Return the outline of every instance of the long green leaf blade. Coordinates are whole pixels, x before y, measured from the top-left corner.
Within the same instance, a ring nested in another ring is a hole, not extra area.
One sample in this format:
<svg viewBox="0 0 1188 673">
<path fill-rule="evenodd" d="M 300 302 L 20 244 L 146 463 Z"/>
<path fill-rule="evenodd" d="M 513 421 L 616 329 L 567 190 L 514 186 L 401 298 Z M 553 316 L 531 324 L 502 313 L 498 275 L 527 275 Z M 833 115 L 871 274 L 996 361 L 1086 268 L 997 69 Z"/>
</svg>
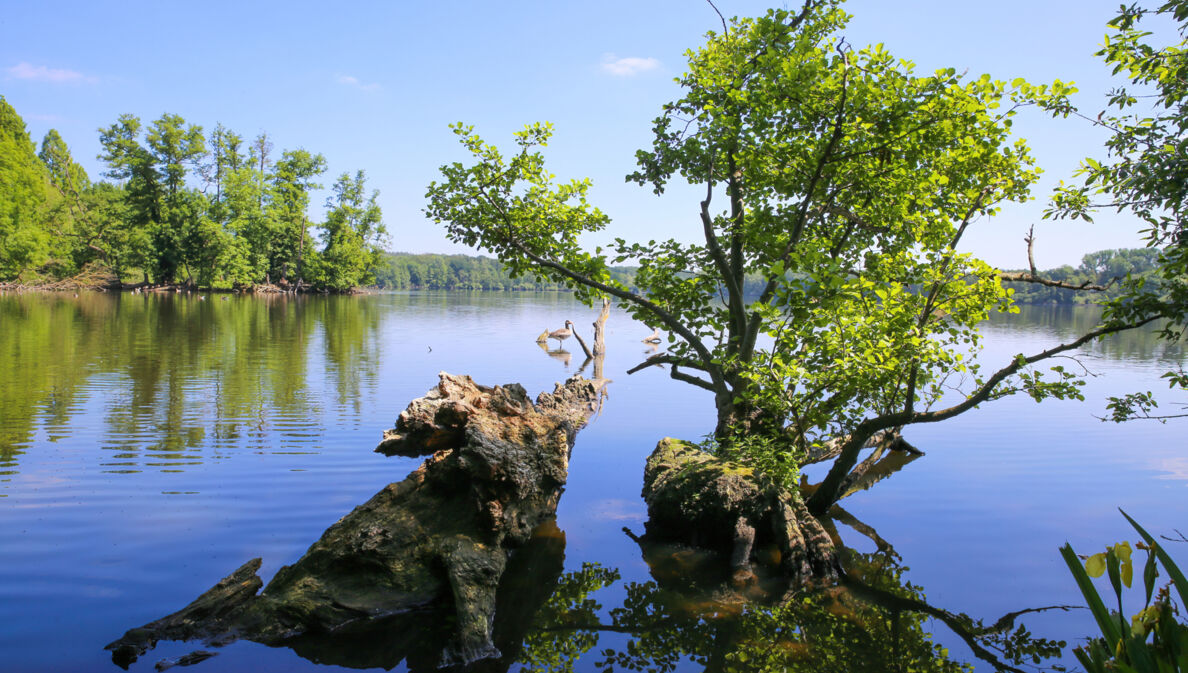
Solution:
<svg viewBox="0 0 1188 673">
<path fill-rule="evenodd" d="M 1111 617 L 1080 561 L 1070 545 L 1066 543 L 1060 551 L 1090 609 L 1109 648 L 1115 648 L 1121 636 L 1117 623 Z"/>
<path fill-rule="evenodd" d="M 1188 606 L 1188 580 L 1170 556 L 1154 538 L 1124 511 L 1119 509 L 1122 514 L 1140 534 L 1148 545 L 1152 547 L 1176 587 L 1180 597 L 1181 605 Z"/>
</svg>

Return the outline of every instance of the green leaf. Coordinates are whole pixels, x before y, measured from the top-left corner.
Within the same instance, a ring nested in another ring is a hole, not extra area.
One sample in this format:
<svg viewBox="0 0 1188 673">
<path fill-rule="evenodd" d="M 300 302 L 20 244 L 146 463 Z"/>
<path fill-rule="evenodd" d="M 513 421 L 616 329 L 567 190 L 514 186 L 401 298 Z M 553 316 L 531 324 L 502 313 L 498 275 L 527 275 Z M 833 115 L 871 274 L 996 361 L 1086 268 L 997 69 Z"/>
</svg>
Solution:
<svg viewBox="0 0 1188 673">
<path fill-rule="evenodd" d="M 1089 608 L 1094 617 L 1103 636 L 1111 647 L 1120 640 L 1121 634 L 1117 623 L 1106 608 L 1081 562 L 1069 544 L 1065 544 L 1060 551 L 1083 596 L 1087 602 Z"/>
<path fill-rule="evenodd" d="M 1172 559 L 1153 537 L 1123 510 L 1119 510 L 1144 539 L 1148 546 L 1152 548 L 1172 580 L 1180 597 L 1181 605 L 1188 605 L 1188 580 Z"/>
</svg>

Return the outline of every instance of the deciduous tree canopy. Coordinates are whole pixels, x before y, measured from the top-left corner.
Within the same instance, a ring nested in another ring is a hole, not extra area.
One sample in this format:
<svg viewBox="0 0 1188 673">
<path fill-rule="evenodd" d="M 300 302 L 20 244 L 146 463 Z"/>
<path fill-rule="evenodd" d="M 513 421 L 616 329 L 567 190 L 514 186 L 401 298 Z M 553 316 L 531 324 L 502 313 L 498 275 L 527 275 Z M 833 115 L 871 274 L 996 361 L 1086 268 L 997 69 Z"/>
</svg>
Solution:
<svg viewBox="0 0 1188 673">
<path fill-rule="evenodd" d="M 733 19 L 690 55 L 681 98 L 667 105 L 654 124 L 654 145 L 637 153 L 638 169 L 627 178 L 662 194 L 674 179 L 704 186 L 704 200 L 685 209 L 704 242 L 618 240 L 609 250 L 583 251 L 577 237 L 604 227 L 609 218 L 586 201 L 589 181 L 555 182 L 539 150 L 553 133 L 550 124 L 535 124 L 516 134 L 517 153 L 507 157 L 464 124 L 453 127 L 474 161 L 442 166 L 442 180 L 429 186 L 427 213 L 444 224 L 451 239 L 494 252 L 517 273 L 546 273 L 586 296 L 616 295 L 638 320 L 664 327 L 674 338 L 668 351 L 637 366 L 668 365 L 671 377 L 712 391 L 718 408 L 717 439 L 758 459 L 799 463 L 832 456 L 835 464 L 809 504 L 818 513 L 832 505 L 867 443 L 909 424 L 945 420 L 990 400 L 1023 391 L 1038 399 L 1078 395 L 1078 380 L 1059 366 L 1040 372 L 1035 363 L 1151 317 L 1129 312 L 1068 344 L 1018 358 L 987 374 L 971 361 L 980 341 L 977 325 L 992 311 L 1015 310 L 999 271 L 957 248 L 968 227 L 995 214 L 1001 203 L 1026 199 L 1038 173 L 1023 141 L 1010 137 L 1011 118 L 1027 106 L 1067 115 L 1070 86 L 963 76 L 950 68 L 923 75 L 878 45 L 855 49 L 840 36 L 848 18 L 835 1 L 808 1 L 798 13 L 776 9 L 757 19 Z M 638 262 L 634 292 L 609 277 L 609 263 Z M 748 302 L 742 289 L 748 273 L 763 279 L 760 296 Z"/>
<path fill-rule="evenodd" d="M 55 129 L 47 133 L 37 154 L 18 113 L 0 98 L 0 281 L 50 279 L 72 275 L 91 262 L 102 262 L 122 280 L 139 278 L 158 283 L 185 282 L 204 286 L 239 287 L 274 282 L 313 289 L 345 290 L 372 282 L 375 263 L 385 230 L 374 190 L 368 199 L 363 171 L 338 186 L 327 222 L 317 224 L 309 219 L 310 192 L 321 187 L 316 179 L 327 170 L 325 157 L 302 149 L 286 151 L 274 162 L 271 142 L 264 133 L 247 145 L 240 135 L 218 124 L 207 139 L 202 128 L 174 114 L 165 114 L 146 126 L 136 115 L 126 114 L 99 132 L 108 182 L 92 183 Z"/>
</svg>

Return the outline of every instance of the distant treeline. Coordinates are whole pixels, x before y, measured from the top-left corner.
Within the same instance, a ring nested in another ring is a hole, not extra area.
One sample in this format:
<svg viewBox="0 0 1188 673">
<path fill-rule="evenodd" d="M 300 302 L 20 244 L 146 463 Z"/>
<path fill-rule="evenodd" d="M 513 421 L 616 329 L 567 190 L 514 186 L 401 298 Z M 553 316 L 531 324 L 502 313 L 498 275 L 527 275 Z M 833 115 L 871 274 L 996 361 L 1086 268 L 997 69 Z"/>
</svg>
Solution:
<svg viewBox="0 0 1188 673">
<path fill-rule="evenodd" d="M 381 253 L 374 271 L 375 285 L 385 289 L 475 290 L 492 291 L 564 291 L 568 289 L 559 283 L 535 278 L 513 278 L 498 259 L 481 256 L 398 253 Z M 1080 265 L 1076 268 L 1067 265 L 1039 272 L 1043 278 L 1077 284 L 1087 283 L 1104 285 L 1116 277 L 1124 278 L 1129 274 L 1137 276 L 1150 274 L 1156 267 L 1160 250 L 1149 248 L 1098 251 L 1084 256 Z M 1021 304 L 1061 304 L 1086 303 L 1101 294 L 1079 292 L 1030 283 L 1012 282 L 1007 285 L 1014 289 L 1016 301 Z M 637 266 L 610 267 L 613 278 L 628 287 L 633 287 Z M 748 297 L 758 298 L 765 280 L 757 274 L 748 274 L 744 283 L 744 292 Z"/>
<path fill-rule="evenodd" d="M 17 112 L 0 95 L 0 281 L 33 284 L 74 276 L 85 268 L 100 265 L 120 282 L 187 283 L 210 287 L 241 287 L 270 283 L 337 291 L 370 284 L 385 231 L 376 191 L 368 191 L 363 170 L 334 179 L 324 222 L 309 218 L 310 195 L 327 169 L 326 158 L 303 149 L 285 150 L 277 156 L 266 132 L 250 140 L 218 124 L 209 133 L 172 113 L 147 123 L 128 113 L 98 132 L 107 181 L 92 181 L 56 130 L 49 130 L 37 149 Z"/>
<path fill-rule="evenodd" d="M 495 259 L 483 256 L 395 253 L 383 253 L 374 272 L 376 286 L 386 289 L 476 290 L 493 291 L 563 291 L 568 289 L 558 283 L 536 278 L 512 278 L 502 263 Z M 612 278 L 629 287 L 633 286 L 635 269 L 630 267 L 611 267 Z"/>
<path fill-rule="evenodd" d="M 1101 250 L 1084 256 L 1080 265 L 1075 268 L 1069 265 L 1041 271 L 1039 275 L 1044 278 L 1076 285 L 1088 284 L 1105 285 L 1115 278 L 1125 279 L 1127 275 L 1146 276 L 1158 268 L 1158 261 L 1161 251 L 1155 248 Z M 1023 282 L 1011 282 L 1006 285 L 1014 290 L 1015 301 L 1020 304 L 1068 304 L 1085 303 L 1101 298 L 1101 293 L 1083 292 Z M 1120 284 L 1114 284 L 1105 294 L 1110 297 L 1120 292 Z"/>
</svg>

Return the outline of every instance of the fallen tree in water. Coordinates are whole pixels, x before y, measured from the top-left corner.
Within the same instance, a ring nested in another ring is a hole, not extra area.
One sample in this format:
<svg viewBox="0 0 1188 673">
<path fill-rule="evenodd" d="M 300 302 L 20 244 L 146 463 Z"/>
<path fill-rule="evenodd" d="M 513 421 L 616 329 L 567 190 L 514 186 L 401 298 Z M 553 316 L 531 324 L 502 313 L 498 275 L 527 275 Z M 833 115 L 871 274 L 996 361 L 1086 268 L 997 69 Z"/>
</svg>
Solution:
<svg viewBox="0 0 1188 673">
<path fill-rule="evenodd" d="M 411 404 L 400 417 L 424 431 L 426 424 L 449 430 L 408 435 L 404 446 L 417 445 L 433 455 L 403 481 L 389 485 L 328 529 L 295 564 L 282 568 L 265 588 L 257 573 L 262 560 L 254 558 L 178 612 L 130 631 L 107 646 L 115 663 L 126 667 L 161 640 L 200 640 L 216 646 L 241 638 L 272 645 L 295 643 L 326 633 L 357 630 L 361 624 L 453 606 L 455 627 L 437 661 L 441 665 L 461 664 L 500 655 L 491 638 L 496 594 L 511 552 L 528 541 L 536 527 L 553 515 L 568 474 L 568 461 L 575 436 L 600 399 L 601 385 L 575 377 L 533 401 L 519 384 L 491 387 L 476 385 L 469 377 L 441 374 L 438 386 Z"/>
</svg>

